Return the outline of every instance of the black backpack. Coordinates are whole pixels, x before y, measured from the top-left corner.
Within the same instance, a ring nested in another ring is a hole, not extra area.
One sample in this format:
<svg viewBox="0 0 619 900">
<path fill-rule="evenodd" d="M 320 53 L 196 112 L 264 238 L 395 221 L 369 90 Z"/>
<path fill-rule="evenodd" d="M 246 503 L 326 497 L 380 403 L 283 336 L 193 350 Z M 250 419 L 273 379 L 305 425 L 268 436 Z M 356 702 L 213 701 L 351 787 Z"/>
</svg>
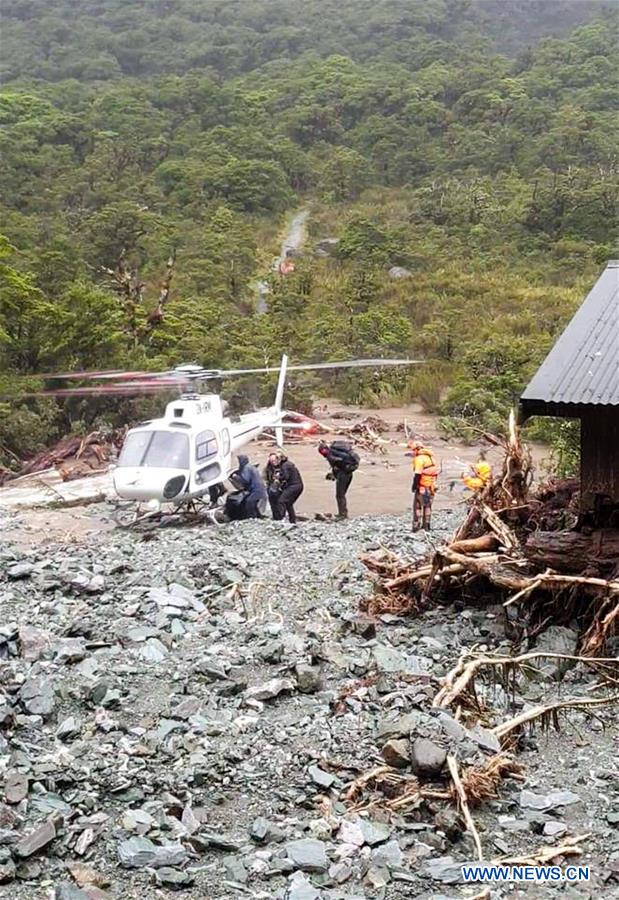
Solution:
<svg viewBox="0 0 619 900">
<path fill-rule="evenodd" d="M 352 450 L 352 445 L 349 441 L 337 440 L 330 443 L 330 451 L 336 459 L 338 467 L 347 473 L 351 474 L 358 469 L 360 462 L 360 458 L 356 452 Z"/>
</svg>

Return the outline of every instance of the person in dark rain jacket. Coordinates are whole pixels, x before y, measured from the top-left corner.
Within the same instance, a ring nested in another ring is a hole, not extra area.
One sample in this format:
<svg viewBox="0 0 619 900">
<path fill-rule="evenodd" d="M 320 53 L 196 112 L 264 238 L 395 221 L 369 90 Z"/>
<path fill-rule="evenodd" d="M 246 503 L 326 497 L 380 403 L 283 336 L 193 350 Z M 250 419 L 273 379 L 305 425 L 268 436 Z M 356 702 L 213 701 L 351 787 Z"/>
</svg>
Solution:
<svg viewBox="0 0 619 900">
<path fill-rule="evenodd" d="M 327 475 L 327 479 L 334 480 L 336 485 L 336 500 L 339 518 L 344 519 L 348 518 L 348 509 L 346 495 L 352 481 L 353 475 L 359 465 L 359 458 L 348 442 L 340 441 L 334 441 L 330 445 L 321 440 L 318 447 L 318 451 L 329 463 L 332 471 Z"/>
<path fill-rule="evenodd" d="M 267 490 L 264 482 L 257 468 L 249 463 L 248 457 L 244 455 L 238 455 L 238 468 L 236 476 L 241 485 L 248 493 L 245 503 L 246 512 L 248 518 L 262 518 L 267 496 Z"/>
<path fill-rule="evenodd" d="M 287 514 L 291 523 L 296 523 L 297 519 L 294 505 L 303 492 L 304 488 L 303 480 L 297 467 L 281 451 L 270 455 L 265 472 L 267 483 L 270 503 L 274 520 L 283 520 Z"/>
</svg>

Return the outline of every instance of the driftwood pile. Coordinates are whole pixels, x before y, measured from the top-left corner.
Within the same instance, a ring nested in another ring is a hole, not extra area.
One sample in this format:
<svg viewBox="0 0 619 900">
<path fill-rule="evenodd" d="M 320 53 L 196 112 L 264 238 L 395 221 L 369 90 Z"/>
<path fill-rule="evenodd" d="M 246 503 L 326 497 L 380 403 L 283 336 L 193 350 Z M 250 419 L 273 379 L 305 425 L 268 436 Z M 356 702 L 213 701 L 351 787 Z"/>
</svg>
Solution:
<svg viewBox="0 0 619 900">
<path fill-rule="evenodd" d="M 0 470 L 0 486 L 17 479 L 51 470 L 55 468 L 64 482 L 94 474 L 105 470 L 114 454 L 120 450 L 126 433 L 126 429 L 116 429 L 109 432 L 94 431 L 85 436 L 73 436 L 62 439 L 55 447 L 42 451 L 15 471 L 4 469 Z"/>
<path fill-rule="evenodd" d="M 380 436 L 389 431 L 389 424 L 379 417 L 369 416 L 348 426 L 339 425 L 331 429 L 336 433 L 349 437 L 354 440 L 356 446 L 367 452 L 376 452 L 386 454 L 386 447 L 393 442 Z"/>
<path fill-rule="evenodd" d="M 504 461 L 501 473 L 470 501 L 467 518 L 448 544 L 438 547 L 432 557 L 420 563 L 403 558 L 384 548 L 361 558 L 376 580 L 376 592 L 362 603 L 365 611 L 372 615 L 383 613 L 416 614 L 432 602 L 481 603 L 486 597 L 490 603 L 502 602 L 518 637 L 530 640 L 550 625 L 577 621 L 581 632 L 580 653 L 586 656 L 600 654 L 619 627 L 619 531 L 611 528 L 564 530 L 578 522 L 576 483 L 567 481 L 545 487 L 530 497 L 531 459 L 512 425 L 510 438 L 503 442 Z"/>
<path fill-rule="evenodd" d="M 351 811 L 366 814 L 380 809 L 391 815 L 410 816 L 417 822 L 424 811 L 433 815 L 444 803 L 457 806 L 463 827 L 471 837 L 479 860 L 485 859 L 482 842 L 473 817 L 474 809 L 497 797 L 501 783 L 506 779 L 524 781 L 524 768 L 516 759 L 520 740 L 531 728 L 560 728 L 560 718 L 572 711 L 596 715 L 594 710 L 619 703 L 615 682 L 609 692 L 609 683 L 605 676 L 615 663 L 613 659 L 594 659 L 542 652 L 532 652 L 513 657 L 473 653 L 465 651 L 453 669 L 440 680 L 429 676 L 412 676 L 437 682 L 438 690 L 430 701 L 434 722 L 444 713 L 448 719 L 458 722 L 462 732 L 475 737 L 484 751 L 476 762 L 462 765 L 454 748 L 446 755 L 446 767 L 430 776 L 408 773 L 402 756 L 396 764 L 379 765 L 356 777 L 348 787 L 344 798 Z M 476 690 L 476 679 L 489 679 L 502 687 L 506 697 L 515 696 L 517 682 L 540 661 L 550 659 L 578 662 L 596 671 L 602 678 L 596 687 L 605 691 L 603 696 L 562 698 L 549 703 L 530 707 L 511 715 L 492 709 Z M 555 847 L 543 847 L 536 853 L 522 859 L 519 864 L 532 864 L 565 858 L 582 852 L 579 846 L 589 835 L 579 835 Z M 375 678 L 369 675 L 346 693 L 355 697 L 354 688 L 358 687 L 360 698 Z M 384 758 L 389 760 L 389 743 L 383 749 Z M 494 861 L 508 863 L 507 858 Z"/>
<path fill-rule="evenodd" d="M 448 752 L 445 769 L 430 781 L 385 764 L 360 775 L 350 786 L 346 798 L 353 811 L 364 812 L 378 807 L 391 814 L 418 817 L 425 807 L 430 812 L 442 803 L 457 805 L 463 827 L 469 833 L 480 861 L 485 853 L 473 816 L 474 808 L 496 796 L 504 778 L 522 780 L 523 770 L 516 757 L 522 738 L 532 728 L 560 728 L 560 719 L 571 711 L 595 715 L 598 708 L 619 703 L 619 681 L 616 656 L 600 656 L 619 620 L 618 532 L 541 531 L 541 527 L 574 525 L 576 482 L 562 482 L 546 487 L 530 497 L 531 459 L 512 425 L 510 438 L 502 443 L 506 456 L 501 473 L 479 494 L 470 500 L 467 518 L 448 544 L 439 547 L 429 559 L 419 562 L 383 548 L 361 558 L 375 580 L 375 593 L 361 604 L 365 614 L 419 615 L 430 603 L 496 603 L 498 594 L 520 638 L 532 638 L 550 624 L 579 621 L 581 629 L 579 656 L 532 650 L 514 656 L 464 650 L 456 665 L 441 679 L 429 678 L 438 687 L 430 703 L 435 713 L 451 716 L 470 734 L 479 737 L 486 758 L 472 765 L 459 763 L 457 751 Z M 585 696 L 559 697 L 540 705 L 494 709 L 488 701 L 493 692 L 481 691 L 475 680 L 503 687 L 502 696 L 515 699 L 518 686 L 545 658 L 581 665 L 599 676 Z M 527 858 L 493 860 L 507 864 L 540 864 L 582 853 L 580 845 L 589 835 L 578 835 L 559 846 L 542 848 Z"/>
</svg>

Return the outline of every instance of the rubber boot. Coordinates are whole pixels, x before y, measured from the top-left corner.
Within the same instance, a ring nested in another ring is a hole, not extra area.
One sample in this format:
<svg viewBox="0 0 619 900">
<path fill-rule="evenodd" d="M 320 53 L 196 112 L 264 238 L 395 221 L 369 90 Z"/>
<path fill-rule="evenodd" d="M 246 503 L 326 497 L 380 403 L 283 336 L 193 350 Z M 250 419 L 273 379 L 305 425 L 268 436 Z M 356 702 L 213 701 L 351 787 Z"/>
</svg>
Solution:
<svg viewBox="0 0 619 900">
<path fill-rule="evenodd" d="M 423 530 L 427 531 L 431 531 L 431 509 L 424 509 L 423 514 Z"/>
</svg>

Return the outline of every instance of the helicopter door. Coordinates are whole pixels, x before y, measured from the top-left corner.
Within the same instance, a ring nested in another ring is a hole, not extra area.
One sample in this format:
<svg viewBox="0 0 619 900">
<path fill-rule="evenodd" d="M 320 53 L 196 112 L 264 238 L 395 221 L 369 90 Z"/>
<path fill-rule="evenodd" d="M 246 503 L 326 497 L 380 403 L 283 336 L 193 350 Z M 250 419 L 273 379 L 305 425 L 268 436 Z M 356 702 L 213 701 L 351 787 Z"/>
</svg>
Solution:
<svg viewBox="0 0 619 900">
<path fill-rule="evenodd" d="M 218 442 L 216 433 L 211 430 L 205 430 L 197 435 L 195 441 L 195 453 L 196 469 L 194 480 L 196 490 L 202 486 L 206 487 L 210 484 L 215 483 L 221 479 L 222 471 L 221 466 L 218 460 Z"/>
</svg>

